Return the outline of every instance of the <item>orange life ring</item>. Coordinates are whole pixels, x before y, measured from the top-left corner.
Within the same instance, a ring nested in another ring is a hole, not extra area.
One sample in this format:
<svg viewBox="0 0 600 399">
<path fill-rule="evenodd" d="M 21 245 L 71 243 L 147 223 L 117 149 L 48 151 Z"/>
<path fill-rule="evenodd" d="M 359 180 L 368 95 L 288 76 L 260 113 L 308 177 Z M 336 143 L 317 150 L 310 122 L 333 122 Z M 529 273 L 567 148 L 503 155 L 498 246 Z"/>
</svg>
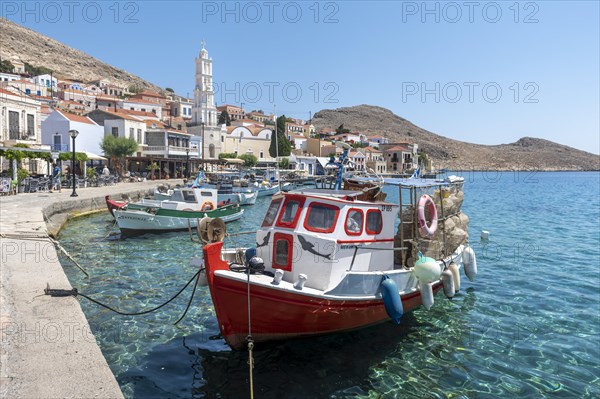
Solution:
<svg viewBox="0 0 600 399">
<path fill-rule="evenodd" d="M 202 203 L 201 208 L 200 206 L 201 211 L 209 211 L 214 210 L 214 205 L 212 201 L 206 201 Z"/>
<path fill-rule="evenodd" d="M 434 201 L 429 195 L 425 194 L 420 197 L 418 204 L 418 208 L 417 212 L 418 222 L 421 234 L 426 237 L 430 237 L 434 235 L 437 229 L 438 221 L 438 216 L 436 207 Z M 425 215 L 425 207 L 427 207 L 429 211 L 431 219 L 430 225 L 428 225 Z"/>
</svg>

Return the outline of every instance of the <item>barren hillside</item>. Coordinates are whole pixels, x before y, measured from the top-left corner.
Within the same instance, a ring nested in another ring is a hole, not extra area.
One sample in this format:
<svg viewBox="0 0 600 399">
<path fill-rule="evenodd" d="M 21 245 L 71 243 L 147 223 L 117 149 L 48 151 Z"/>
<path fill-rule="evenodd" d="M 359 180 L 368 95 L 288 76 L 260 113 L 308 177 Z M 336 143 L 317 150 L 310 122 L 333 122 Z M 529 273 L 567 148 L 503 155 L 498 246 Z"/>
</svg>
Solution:
<svg viewBox="0 0 600 399">
<path fill-rule="evenodd" d="M 55 40 L 3 18 L 0 18 L 0 59 L 9 61 L 13 57 L 37 67 L 43 66 L 51 69 L 56 77 L 88 81 L 103 78 L 110 80 L 115 85 L 127 88 L 134 85 L 144 88 L 152 88 L 156 90 L 161 90 L 157 86 L 130 73 L 107 64 L 83 52 L 67 46 Z"/>
<path fill-rule="evenodd" d="M 373 135 L 377 134 L 387 136 L 391 142 L 406 142 L 417 143 L 433 161 L 436 168 L 448 168 L 456 170 L 476 169 L 485 170 L 600 170 L 600 156 L 589 153 L 539 138 L 524 137 L 514 143 L 497 145 L 479 145 L 453 140 L 425 130 L 381 107 L 366 105 L 334 109 L 332 110 L 323 110 L 315 114 L 313 122 L 317 128 L 336 128 L 342 124 L 347 128 Z"/>
</svg>

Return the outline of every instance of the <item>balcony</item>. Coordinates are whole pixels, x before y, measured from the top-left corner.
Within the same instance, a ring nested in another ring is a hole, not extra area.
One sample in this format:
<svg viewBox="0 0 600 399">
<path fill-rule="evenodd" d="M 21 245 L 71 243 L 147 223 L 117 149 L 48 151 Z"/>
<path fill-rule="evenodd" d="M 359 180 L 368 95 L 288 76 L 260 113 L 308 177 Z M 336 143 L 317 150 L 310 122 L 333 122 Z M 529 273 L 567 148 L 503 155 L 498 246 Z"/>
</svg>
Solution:
<svg viewBox="0 0 600 399">
<path fill-rule="evenodd" d="M 185 156 L 187 155 L 186 151 L 188 150 L 192 151 L 192 149 L 188 147 L 170 146 L 147 146 L 141 150 L 144 155 L 158 155 L 167 157 L 170 156 Z"/>
<path fill-rule="evenodd" d="M 52 151 L 59 151 L 64 152 L 69 151 L 69 145 L 67 144 L 52 144 L 51 146 L 50 144 L 51 150 Z"/>
</svg>

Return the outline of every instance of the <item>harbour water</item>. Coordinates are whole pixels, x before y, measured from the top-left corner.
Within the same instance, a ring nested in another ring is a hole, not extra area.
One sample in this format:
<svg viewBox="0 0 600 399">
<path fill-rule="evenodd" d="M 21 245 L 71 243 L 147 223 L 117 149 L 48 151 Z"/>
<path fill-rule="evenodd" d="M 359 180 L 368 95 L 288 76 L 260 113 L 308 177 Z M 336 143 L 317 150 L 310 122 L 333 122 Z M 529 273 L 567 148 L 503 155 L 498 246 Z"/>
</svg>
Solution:
<svg viewBox="0 0 600 399">
<path fill-rule="evenodd" d="M 465 172 L 465 202 L 462 209 L 470 216 L 470 241 L 478 256 L 479 275 L 473 283 L 463 277 L 461 292 L 450 301 L 439 293 L 431 310 L 420 309 L 403 317 L 399 327 L 391 322 L 354 332 L 279 344 L 255 353 L 254 388 L 257 398 L 377 398 L 381 397 L 486 398 L 600 398 L 600 190 L 600 174 L 596 172 L 549 173 L 533 172 Z M 80 302 L 98 342 L 126 397 L 131 398 L 185 398 L 208 397 L 236 398 L 249 397 L 247 352 L 232 352 L 218 336 L 218 327 L 207 287 L 199 287 L 187 317 L 176 326 L 172 325 L 186 308 L 191 289 L 161 310 L 140 317 L 119 316 L 82 298 Z M 60 233 L 60 243 L 92 274 L 88 280 L 67 259 L 60 259 L 73 286 L 88 295 L 121 310 L 133 312 L 162 303 L 178 291 L 198 269 L 190 264 L 190 257 L 201 254 L 200 246 L 191 242 L 186 232 L 152 235 L 123 240 L 107 236 L 115 228 L 108 212 L 71 221 Z M 243 219 L 226 225 L 229 233 L 254 230 L 260 224 L 270 197 L 260 198 L 254 206 L 246 207 Z M 226 240 L 229 247 L 254 245 L 254 235 L 243 235 Z M 386 185 L 389 200 L 398 200 L 397 188 Z M 490 230 L 490 241 L 480 242 L 480 230 Z"/>
</svg>

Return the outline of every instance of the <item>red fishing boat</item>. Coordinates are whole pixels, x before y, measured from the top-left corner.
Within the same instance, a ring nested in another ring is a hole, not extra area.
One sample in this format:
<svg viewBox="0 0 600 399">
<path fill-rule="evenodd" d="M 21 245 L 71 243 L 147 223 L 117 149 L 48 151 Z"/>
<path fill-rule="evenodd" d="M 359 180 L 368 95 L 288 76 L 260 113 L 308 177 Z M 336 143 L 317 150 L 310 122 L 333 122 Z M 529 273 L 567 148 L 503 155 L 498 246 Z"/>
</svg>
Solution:
<svg viewBox="0 0 600 399">
<path fill-rule="evenodd" d="M 432 306 L 434 294 L 443 287 L 447 296 L 452 297 L 460 286 L 459 268 L 463 268 L 471 280 L 476 274 L 475 254 L 462 236 L 436 255 L 432 243 L 452 238 L 452 232 L 444 230 L 445 221 L 461 215 L 447 202 L 459 197 L 462 187 L 451 183 L 437 182 L 425 188 L 445 202 L 447 212 L 438 231 L 436 224 L 438 220 L 436 202 L 426 193 L 414 206 L 398 205 L 381 201 L 364 201 L 357 199 L 363 191 L 335 190 L 301 190 L 274 196 L 256 236 L 256 247 L 244 249 L 223 249 L 223 242 L 207 243 L 203 249 L 205 271 L 221 334 L 232 349 L 243 349 L 250 340 L 257 343 L 342 332 L 393 320 L 399 323 L 402 315 L 423 304 L 428 308 Z M 397 232 L 395 223 L 399 214 L 403 215 Z M 418 242 L 429 248 L 421 253 Z"/>
</svg>

